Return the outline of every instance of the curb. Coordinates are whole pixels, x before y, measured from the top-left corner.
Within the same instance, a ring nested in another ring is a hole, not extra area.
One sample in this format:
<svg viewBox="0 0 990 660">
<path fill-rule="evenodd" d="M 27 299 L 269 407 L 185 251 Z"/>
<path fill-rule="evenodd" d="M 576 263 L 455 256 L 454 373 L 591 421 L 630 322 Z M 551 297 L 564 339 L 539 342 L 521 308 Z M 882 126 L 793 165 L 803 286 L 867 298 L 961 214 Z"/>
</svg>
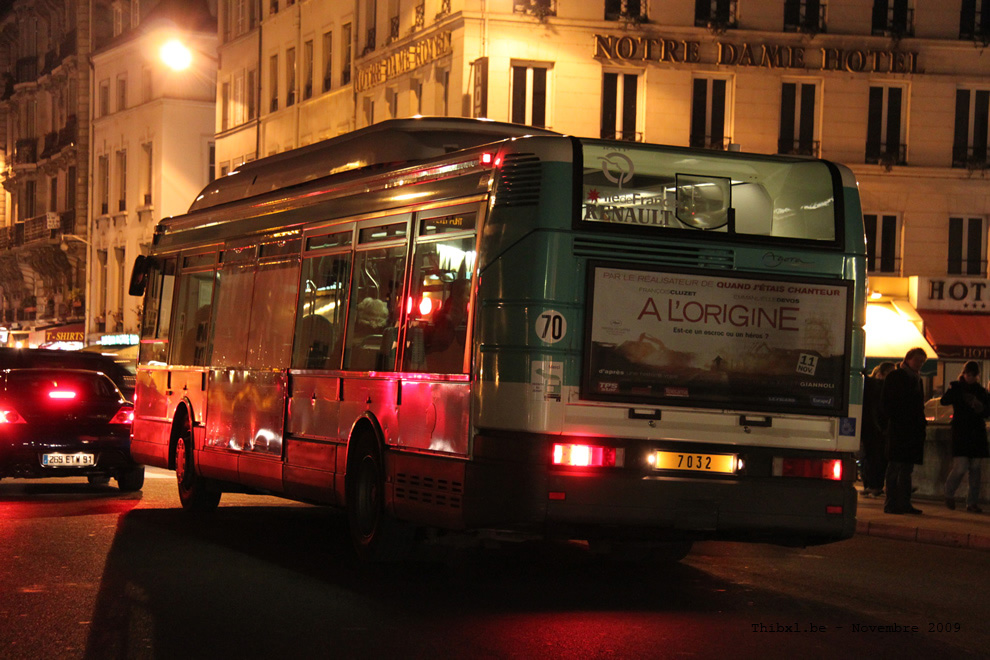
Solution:
<svg viewBox="0 0 990 660">
<path fill-rule="evenodd" d="M 986 551 L 990 551 L 990 536 L 957 532 L 941 531 L 925 528 L 858 520 L 856 527 L 856 534 L 906 541 L 912 541 L 929 544 Z"/>
</svg>

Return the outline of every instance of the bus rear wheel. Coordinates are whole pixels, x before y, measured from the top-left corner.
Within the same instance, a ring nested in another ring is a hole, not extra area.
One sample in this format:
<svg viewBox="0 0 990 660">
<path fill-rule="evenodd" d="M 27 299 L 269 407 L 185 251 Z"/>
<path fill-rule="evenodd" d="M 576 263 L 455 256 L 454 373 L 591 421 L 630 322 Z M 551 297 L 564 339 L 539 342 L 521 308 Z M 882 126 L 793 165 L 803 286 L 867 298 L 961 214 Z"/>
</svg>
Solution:
<svg viewBox="0 0 990 660">
<path fill-rule="evenodd" d="M 362 561 L 394 561 L 409 557 L 413 531 L 392 518 L 385 509 L 385 471 L 381 455 L 375 442 L 365 438 L 357 441 L 347 480 L 347 510 L 350 534 L 356 553 Z"/>
<path fill-rule="evenodd" d="M 217 508 L 221 495 L 221 491 L 207 479 L 196 474 L 192 449 L 192 436 L 188 429 L 177 440 L 175 455 L 176 474 L 179 497 L 183 508 L 190 511 L 202 512 L 211 511 Z"/>
</svg>

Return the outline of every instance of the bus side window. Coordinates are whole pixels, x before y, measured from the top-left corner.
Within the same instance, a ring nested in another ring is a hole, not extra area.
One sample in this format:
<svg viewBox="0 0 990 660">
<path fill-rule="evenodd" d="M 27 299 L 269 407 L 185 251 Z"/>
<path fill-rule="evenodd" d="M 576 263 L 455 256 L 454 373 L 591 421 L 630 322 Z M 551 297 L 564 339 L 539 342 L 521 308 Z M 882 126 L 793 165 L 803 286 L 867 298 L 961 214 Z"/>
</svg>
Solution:
<svg viewBox="0 0 990 660">
<path fill-rule="evenodd" d="M 252 300 L 247 362 L 248 368 L 284 368 L 291 358 L 292 334 L 295 317 L 294 305 L 296 300 L 300 263 L 298 259 L 287 259 L 259 264 L 257 269 Z"/>
<path fill-rule="evenodd" d="M 145 298 L 139 359 L 142 364 L 152 362 L 165 363 L 168 356 L 168 339 L 174 290 L 176 267 L 176 259 L 172 258 L 159 262 L 159 268 L 149 271 Z"/>
<path fill-rule="evenodd" d="M 406 246 L 395 246 L 356 253 L 349 302 L 348 322 L 344 358 L 344 368 L 352 370 L 394 370 L 396 353 L 397 325 L 401 315 L 401 306 Z"/>
<path fill-rule="evenodd" d="M 305 259 L 300 280 L 300 295 L 292 363 L 293 368 L 314 369 L 338 369 L 340 365 L 343 333 L 350 268 L 350 253 Z"/>
<path fill-rule="evenodd" d="M 183 273 L 179 281 L 175 326 L 173 331 L 171 363 L 179 365 L 206 366 L 208 357 L 208 345 L 215 271 Z"/>
<path fill-rule="evenodd" d="M 435 373 L 463 373 L 469 303 L 475 259 L 473 236 L 418 244 L 412 279 L 402 370 Z"/>
</svg>

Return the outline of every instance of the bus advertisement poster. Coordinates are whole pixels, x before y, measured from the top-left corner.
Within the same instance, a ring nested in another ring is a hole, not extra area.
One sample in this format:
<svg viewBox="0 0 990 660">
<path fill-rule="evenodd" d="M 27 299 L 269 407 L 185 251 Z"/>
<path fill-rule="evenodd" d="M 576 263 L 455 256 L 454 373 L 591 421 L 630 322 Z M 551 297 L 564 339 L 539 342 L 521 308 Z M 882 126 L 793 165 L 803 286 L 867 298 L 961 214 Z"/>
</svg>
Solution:
<svg viewBox="0 0 990 660">
<path fill-rule="evenodd" d="M 590 275 L 591 314 L 582 394 L 592 399 L 815 412 L 829 415 L 845 406 L 845 368 L 849 287 L 835 283 L 742 278 L 594 265 Z"/>
</svg>

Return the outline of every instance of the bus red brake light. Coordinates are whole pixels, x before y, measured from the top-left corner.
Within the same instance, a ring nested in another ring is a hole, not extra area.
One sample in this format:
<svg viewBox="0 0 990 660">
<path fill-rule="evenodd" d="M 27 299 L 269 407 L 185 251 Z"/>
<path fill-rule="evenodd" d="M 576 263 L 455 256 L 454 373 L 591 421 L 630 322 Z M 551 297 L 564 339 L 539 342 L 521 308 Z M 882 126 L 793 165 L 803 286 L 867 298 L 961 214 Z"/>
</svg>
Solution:
<svg viewBox="0 0 990 660">
<path fill-rule="evenodd" d="M 494 161 L 494 153 L 486 152 L 481 154 L 481 161 L 480 161 L 482 165 L 491 165 Z"/>
<path fill-rule="evenodd" d="M 775 469 L 776 476 L 826 479 L 839 481 L 843 478 L 842 461 L 837 459 L 784 458 L 779 460 L 779 470 Z"/>
<path fill-rule="evenodd" d="M 553 444 L 552 464 L 571 467 L 615 467 L 615 449 L 609 447 L 581 444 L 562 444 L 557 443 Z"/>
</svg>

